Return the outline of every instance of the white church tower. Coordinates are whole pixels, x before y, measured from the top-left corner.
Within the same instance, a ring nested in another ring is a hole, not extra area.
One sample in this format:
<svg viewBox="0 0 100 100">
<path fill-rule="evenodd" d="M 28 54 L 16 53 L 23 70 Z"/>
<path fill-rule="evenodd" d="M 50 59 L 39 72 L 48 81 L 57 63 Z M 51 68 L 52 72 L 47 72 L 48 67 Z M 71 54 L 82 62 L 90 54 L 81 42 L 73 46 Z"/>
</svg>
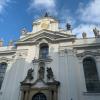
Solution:
<svg viewBox="0 0 100 100">
<path fill-rule="evenodd" d="M 11 45 L 14 43 L 10 41 L 8 46 L 4 47 L 2 45 L 2 41 L 0 41 L 0 100 L 100 100 L 100 38 L 99 31 L 96 29 L 93 30 L 95 37 L 91 38 L 87 37 L 85 32 L 82 33 L 83 38 L 76 38 L 76 37 L 72 32 L 70 24 L 67 24 L 66 29 L 67 30 L 60 29 L 59 26 L 59 21 L 52 17 L 48 16 L 46 12 L 45 16 L 38 19 L 32 23 L 32 30 L 33 31 L 29 32 L 25 29 L 22 29 L 20 38 L 15 44 L 15 46 Z"/>
</svg>

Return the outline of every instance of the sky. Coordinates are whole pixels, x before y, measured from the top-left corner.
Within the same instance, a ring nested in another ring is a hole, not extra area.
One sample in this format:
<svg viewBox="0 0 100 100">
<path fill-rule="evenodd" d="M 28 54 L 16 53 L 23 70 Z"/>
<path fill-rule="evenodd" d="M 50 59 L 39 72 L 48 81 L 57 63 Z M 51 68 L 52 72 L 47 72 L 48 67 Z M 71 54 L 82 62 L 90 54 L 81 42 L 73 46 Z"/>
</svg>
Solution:
<svg viewBox="0 0 100 100">
<path fill-rule="evenodd" d="M 58 19 L 60 23 L 60 27 L 65 27 L 66 23 L 70 23 L 72 26 L 72 30 L 73 34 L 77 35 L 77 37 L 81 37 L 82 32 L 86 32 L 89 37 L 93 36 L 93 31 L 92 33 L 93 28 L 97 27 L 97 29 L 100 29 L 100 10 L 99 12 L 100 6 L 100 0 L 0 0 L 0 39 L 4 41 L 4 45 L 7 45 L 10 40 L 16 41 L 18 40 L 20 35 L 20 31 L 24 28 L 25 28 L 29 31 L 32 31 L 32 22 L 45 14 L 45 12 L 47 12 L 52 16 Z"/>
</svg>

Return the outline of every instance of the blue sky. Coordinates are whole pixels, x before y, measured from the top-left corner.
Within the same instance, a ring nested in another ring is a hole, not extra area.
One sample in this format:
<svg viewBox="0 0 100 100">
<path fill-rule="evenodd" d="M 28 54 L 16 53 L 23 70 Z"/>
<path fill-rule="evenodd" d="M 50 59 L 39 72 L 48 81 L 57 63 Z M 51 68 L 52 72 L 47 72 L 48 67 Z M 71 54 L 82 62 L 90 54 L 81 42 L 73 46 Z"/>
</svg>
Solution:
<svg viewBox="0 0 100 100">
<path fill-rule="evenodd" d="M 78 37 L 80 37 L 82 32 L 86 32 L 88 35 L 89 36 L 93 36 L 92 28 L 97 27 L 99 30 L 100 20 L 100 10 L 99 12 L 100 6 L 100 0 L 0 0 L 0 40 L 1 38 L 4 42 L 4 45 L 7 45 L 8 41 L 12 40 L 16 41 L 18 39 L 20 34 L 20 30 L 25 27 L 29 31 L 33 30 L 32 29 L 32 24 L 33 20 L 34 20 L 42 16 L 43 16 L 46 11 L 50 13 L 50 15 L 54 16 L 56 18 L 60 21 L 60 25 L 63 27 L 68 22 L 72 24 L 73 32 L 73 34 L 77 34 Z"/>
</svg>

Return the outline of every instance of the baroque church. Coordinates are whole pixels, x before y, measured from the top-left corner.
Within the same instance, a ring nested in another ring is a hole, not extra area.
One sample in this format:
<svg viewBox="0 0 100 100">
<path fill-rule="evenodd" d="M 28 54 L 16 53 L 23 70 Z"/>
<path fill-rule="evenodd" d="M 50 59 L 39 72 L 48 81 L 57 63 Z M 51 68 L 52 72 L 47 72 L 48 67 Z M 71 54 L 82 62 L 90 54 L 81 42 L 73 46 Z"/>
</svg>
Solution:
<svg viewBox="0 0 100 100">
<path fill-rule="evenodd" d="M 100 32 L 97 28 L 93 29 L 94 37 L 91 38 L 87 37 L 86 33 L 84 31 L 82 34 L 82 38 L 77 38 L 72 31 L 71 26 L 70 24 L 65 25 L 66 29 L 63 29 L 59 28 L 59 21 L 56 19 L 50 16 L 49 17 L 47 13 L 42 17 L 36 20 L 32 23 L 32 30 L 33 31 L 29 32 L 25 29 L 21 29 L 21 34 L 19 39 L 14 46 L 12 41 L 10 41 L 8 46 L 3 46 L 2 40 L 1 42 L 0 40 L 0 100 L 100 100 Z"/>
</svg>

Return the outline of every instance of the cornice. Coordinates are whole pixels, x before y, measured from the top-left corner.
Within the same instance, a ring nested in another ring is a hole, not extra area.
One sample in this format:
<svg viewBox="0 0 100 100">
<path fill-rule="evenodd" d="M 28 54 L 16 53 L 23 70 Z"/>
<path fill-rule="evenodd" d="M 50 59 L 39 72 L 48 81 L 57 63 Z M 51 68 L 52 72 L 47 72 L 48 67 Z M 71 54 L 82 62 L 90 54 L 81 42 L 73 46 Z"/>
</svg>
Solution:
<svg viewBox="0 0 100 100">
<path fill-rule="evenodd" d="M 0 51 L 0 55 L 3 54 L 12 54 L 16 53 L 16 50 L 7 50 L 5 51 Z"/>
<path fill-rule="evenodd" d="M 37 59 L 35 59 L 31 62 L 33 62 L 34 65 L 34 63 L 45 62 L 51 62 L 53 60 L 49 57 L 45 59 L 41 58 Z"/>
<path fill-rule="evenodd" d="M 88 96 L 100 96 L 100 93 L 98 93 L 92 92 L 94 93 L 90 92 L 83 92 L 83 95 Z"/>
<path fill-rule="evenodd" d="M 73 37 L 75 38 L 75 35 L 71 35 L 58 32 L 47 30 L 41 30 L 41 31 L 31 34 L 30 34 L 25 37 L 20 39 L 19 41 L 26 41 L 30 39 L 30 38 L 34 38 L 42 34 L 45 34 L 43 35 L 48 34 L 49 36 L 52 35 L 54 36 L 52 37 L 62 38 Z M 60 37 L 58 37 L 58 36 L 59 36 Z"/>
<path fill-rule="evenodd" d="M 100 43 L 93 43 L 91 44 L 81 44 L 77 45 L 75 44 L 67 46 L 65 47 L 73 47 L 75 49 L 85 49 L 88 48 L 86 49 L 90 48 L 89 49 L 98 47 L 99 49 L 100 47 Z"/>
<path fill-rule="evenodd" d="M 29 45 L 33 44 L 31 45 L 39 43 L 39 41 L 41 41 L 43 39 L 47 40 L 49 43 L 56 43 L 67 42 L 75 40 L 75 37 L 63 38 L 53 39 L 43 36 L 45 37 L 41 37 L 35 40 L 31 41 L 32 40 L 28 41 L 20 41 L 16 42 L 16 45 Z"/>
</svg>

